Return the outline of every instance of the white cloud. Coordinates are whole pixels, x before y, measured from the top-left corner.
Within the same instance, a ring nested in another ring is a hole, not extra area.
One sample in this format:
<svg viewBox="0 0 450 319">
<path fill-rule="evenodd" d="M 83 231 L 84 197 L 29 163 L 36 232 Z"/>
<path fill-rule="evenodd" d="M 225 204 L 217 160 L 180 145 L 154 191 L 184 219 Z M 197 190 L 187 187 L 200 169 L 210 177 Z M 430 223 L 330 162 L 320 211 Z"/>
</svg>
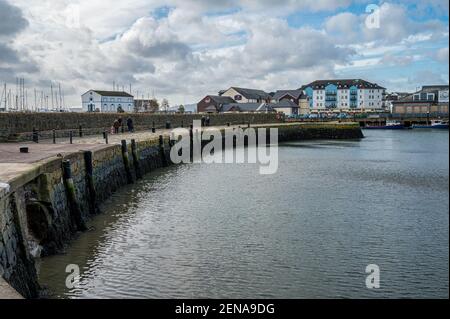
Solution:
<svg viewBox="0 0 450 319">
<path fill-rule="evenodd" d="M 157 97 L 168 97 L 175 102 L 194 102 L 203 95 L 233 85 L 250 86 L 268 90 L 297 87 L 315 79 L 335 76 L 335 71 L 354 68 L 367 69 L 377 65 L 393 65 L 414 63 L 419 55 L 413 48 L 422 43 L 448 39 L 448 27 L 437 21 L 418 22 L 411 19 L 405 6 L 385 3 L 381 6 L 382 14 L 380 30 L 369 30 L 364 26 L 365 13 L 341 12 L 323 21 L 323 29 L 289 27 L 285 16 L 298 11 L 314 13 L 320 11 L 331 13 L 349 6 L 354 1 L 310 0 L 232 0 L 220 1 L 198 0 L 116 0 L 113 5 L 102 0 L 44 0 L 33 2 L 26 0 L 13 0 L 26 25 L 8 34 L 6 41 L 0 42 L 0 80 L 14 82 L 16 76 L 27 77 L 27 82 L 47 90 L 51 81 L 62 82 L 71 105 L 80 104 L 80 94 L 90 88 L 111 89 L 113 81 L 128 88 L 129 82 L 142 93 L 156 91 Z M 433 58 L 448 65 L 448 49 L 434 53 Z M 156 16 L 155 9 L 167 6 L 167 16 Z M 73 24 L 74 16 L 73 7 L 80 17 L 80 24 Z M 401 51 L 408 52 L 405 59 L 398 58 Z M 359 4 L 369 2 L 364 0 L 356 0 Z M 6 58 L 11 61 L 5 65 Z"/>
</svg>

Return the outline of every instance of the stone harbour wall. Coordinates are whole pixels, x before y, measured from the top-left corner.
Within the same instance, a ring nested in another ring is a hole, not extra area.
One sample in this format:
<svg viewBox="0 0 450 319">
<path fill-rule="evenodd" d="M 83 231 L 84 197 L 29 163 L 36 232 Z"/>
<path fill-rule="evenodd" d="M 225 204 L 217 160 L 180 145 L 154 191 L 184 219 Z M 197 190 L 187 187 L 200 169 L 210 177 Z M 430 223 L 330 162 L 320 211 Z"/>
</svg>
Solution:
<svg viewBox="0 0 450 319">
<path fill-rule="evenodd" d="M 112 125 L 116 119 L 121 118 L 125 121 L 129 117 L 133 118 L 134 125 L 136 130 L 148 130 L 155 124 L 156 128 L 164 128 L 167 122 L 171 122 L 173 127 L 178 127 L 182 126 L 187 127 L 195 120 L 200 120 L 203 114 L 154 114 L 132 113 L 128 114 L 108 113 L 0 113 L 0 141 L 16 141 L 31 140 L 32 133 L 34 129 L 40 132 L 42 138 L 51 138 L 52 134 L 52 130 L 56 130 L 57 137 L 67 137 L 70 131 L 74 131 L 76 135 L 81 125 L 84 135 L 89 135 L 100 134 L 105 130 L 109 131 Z M 255 124 L 275 123 L 280 121 L 275 113 L 231 113 L 227 114 L 210 114 L 210 126 L 226 125 L 227 123 L 236 124 L 241 124 L 249 122 Z"/>
</svg>

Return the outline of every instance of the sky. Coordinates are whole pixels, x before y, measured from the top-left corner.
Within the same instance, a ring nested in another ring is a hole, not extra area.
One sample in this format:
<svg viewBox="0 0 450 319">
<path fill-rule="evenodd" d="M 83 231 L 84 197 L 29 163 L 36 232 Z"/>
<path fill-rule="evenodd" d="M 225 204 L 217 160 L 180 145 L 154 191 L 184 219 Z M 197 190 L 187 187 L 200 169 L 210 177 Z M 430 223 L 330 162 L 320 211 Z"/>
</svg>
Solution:
<svg viewBox="0 0 450 319">
<path fill-rule="evenodd" d="M 384 2 L 358 0 L 117 0 L 113 2 L 102 0 L 0 0 L 0 82 L 15 90 L 16 77 L 24 78 L 29 96 L 29 104 L 34 104 L 34 89 L 49 92 L 51 84 L 61 83 L 67 105 L 74 108 L 81 105 L 81 95 L 90 89 L 113 90 L 113 82 L 129 91 L 130 85 L 134 96 L 154 96 L 158 99 L 167 98 L 171 105 L 196 103 L 205 96 L 233 86 L 261 89 L 270 92 L 281 89 L 295 89 L 317 79 L 360 78 L 382 85 L 390 91 L 415 91 L 418 86 L 434 84 L 449 84 L 449 0 L 391 0 Z"/>
</svg>

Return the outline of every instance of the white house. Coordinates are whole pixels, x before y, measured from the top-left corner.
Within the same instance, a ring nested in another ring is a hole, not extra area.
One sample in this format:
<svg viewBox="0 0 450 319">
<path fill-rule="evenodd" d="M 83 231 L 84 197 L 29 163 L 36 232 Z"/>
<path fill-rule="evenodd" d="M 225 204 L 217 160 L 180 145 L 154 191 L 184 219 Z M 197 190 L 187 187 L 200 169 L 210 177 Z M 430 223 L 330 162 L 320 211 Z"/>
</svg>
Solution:
<svg viewBox="0 0 450 319">
<path fill-rule="evenodd" d="M 134 97 L 128 93 L 124 92 L 112 91 L 108 91 L 90 90 L 82 95 L 82 108 L 84 112 L 103 112 L 116 113 L 120 109 L 126 112 L 132 112 L 134 109 Z"/>
<path fill-rule="evenodd" d="M 352 79 L 350 80 L 324 80 L 316 81 L 304 86 L 301 88 L 310 99 L 310 108 L 318 110 L 331 110 L 335 109 L 344 110 L 379 110 L 384 108 L 384 97 L 386 89 L 374 83 L 359 79 Z"/>
</svg>

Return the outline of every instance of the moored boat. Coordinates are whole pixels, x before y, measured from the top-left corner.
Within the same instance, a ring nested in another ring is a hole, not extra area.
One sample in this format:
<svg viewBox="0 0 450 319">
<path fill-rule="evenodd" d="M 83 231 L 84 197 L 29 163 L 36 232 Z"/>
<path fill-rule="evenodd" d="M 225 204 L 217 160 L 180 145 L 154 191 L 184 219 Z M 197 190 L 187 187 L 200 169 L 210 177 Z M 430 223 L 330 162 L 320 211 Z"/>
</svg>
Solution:
<svg viewBox="0 0 450 319">
<path fill-rule="evenodd" d="M 435 120 L 437 121 L 432 121 L 431 124 L 427 125 L 413 125 L 413 128 L 418 129 L 449 129 L 449 125 L 448 121 Z"/>
<path fill-rule="evenodd" d="M 364 127 L 367 129 L 377 129 L 392 130 L 396 130 L 405 129 L 405 125 L 400 122 L 396 121 L 388 121 L 387 120 L 386 125 L 377 125 L 373 126 L 371 125 Z"/>
</svg>

